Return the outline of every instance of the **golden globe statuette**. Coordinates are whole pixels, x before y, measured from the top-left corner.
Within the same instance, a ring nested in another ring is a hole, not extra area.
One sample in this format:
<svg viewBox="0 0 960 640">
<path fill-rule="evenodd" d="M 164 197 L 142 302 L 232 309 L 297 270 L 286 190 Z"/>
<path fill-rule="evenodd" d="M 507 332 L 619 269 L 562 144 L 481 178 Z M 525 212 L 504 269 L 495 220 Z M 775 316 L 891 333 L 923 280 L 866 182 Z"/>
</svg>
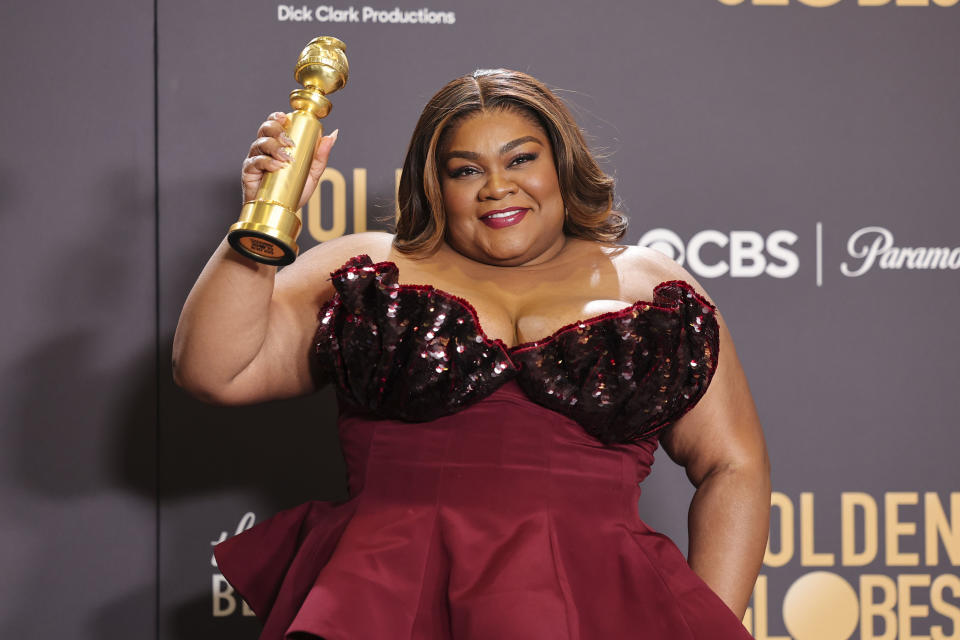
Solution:
<svg viewBox="0 0 960 640">
<path fill-rule="evenodd" d="M 239 220 L 229 228 L 228 241 L 236 251 L 258 262 L 273 265 L 285 265 L 294 261 L 298 252 L 296 241 L 303 224 L 297 209 L 308 175 L 316 143 L 322 132 L 321 119 L 330 113 L 331 103 L 325 96 L 343 87 L 347 82 L 349 69 L 344 43 L 337 38 L 322 36 L 310 41 L 299 56 L 295 71 L 295 80 L 305 88 L 291 91 L 290 104 L 293 109 L 285 126 L 286 133 L 293 140 L 295 147 L 287 150 L 293 159 L 288 165 L 274 172 L 265 173 L 255 199 L 244 203 Z"/>
</svg>

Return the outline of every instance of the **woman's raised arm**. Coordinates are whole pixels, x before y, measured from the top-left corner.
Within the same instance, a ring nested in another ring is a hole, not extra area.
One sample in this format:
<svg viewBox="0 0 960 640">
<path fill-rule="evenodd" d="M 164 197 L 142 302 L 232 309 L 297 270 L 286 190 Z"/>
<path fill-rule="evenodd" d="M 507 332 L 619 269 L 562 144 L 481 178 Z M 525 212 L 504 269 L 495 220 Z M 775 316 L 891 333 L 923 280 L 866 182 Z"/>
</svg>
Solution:
<svg viewBox="0 0 960 640">
<path fill-rule="evenodd" d="M 328 272 L 341 264 L 340 260 L 365 239 L 362 234 L 331 242 L 304 253 L 297 261 L 282 270 L 250 260 L 233 251 L 224 239 L 207 263 L 185 302 L 174 338 L 173 367 L 175 382 L 200 399 L 219 404 L 243 404 L 303 394 L 313 389 L 308 360 L 309 344 L 315 330 L 319 306 L 333 294 Z M 286 114 L 274 113 L 263 123 L 243 165 L 242 178 L 244 201 L 253 200 L 264 173 L 282 168 L 287 159 L 285 148 L 293 144 L 283 131 Z M 336 139 L 336 133 L 318 140 L 300 206 L 304 204 L 316 187 Z"/>
</svg>

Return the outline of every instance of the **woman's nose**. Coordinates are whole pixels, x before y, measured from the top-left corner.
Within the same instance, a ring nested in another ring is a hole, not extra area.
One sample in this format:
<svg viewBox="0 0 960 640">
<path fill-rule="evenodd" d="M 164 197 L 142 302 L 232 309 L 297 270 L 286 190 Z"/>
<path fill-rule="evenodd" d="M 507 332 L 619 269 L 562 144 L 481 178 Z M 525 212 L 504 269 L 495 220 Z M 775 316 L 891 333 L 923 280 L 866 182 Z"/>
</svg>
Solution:
<svg viewBox="0 0 960 640">
<path fill-rule="evenodd" d="M 498 200 L 517 192 L 517 187 L 515 182 L 498 171 L 487 173 L 487 178 L 478 195 L 481 200 L 492 199 Z"/>
</svg>

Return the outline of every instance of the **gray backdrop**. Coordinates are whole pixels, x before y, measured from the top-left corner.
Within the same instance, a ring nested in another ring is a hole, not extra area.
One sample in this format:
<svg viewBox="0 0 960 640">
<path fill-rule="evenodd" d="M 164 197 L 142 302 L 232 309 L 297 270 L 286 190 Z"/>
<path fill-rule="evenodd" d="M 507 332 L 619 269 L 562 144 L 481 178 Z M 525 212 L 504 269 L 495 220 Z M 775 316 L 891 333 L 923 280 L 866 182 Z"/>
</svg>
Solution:
<svg viewBox="0 0 960 640">
<path fill-rule="evenodd" d="M 327 182 L 309 209 L 301 246 L 360 228 L 378 229 L 392 216 L 395 175 L 421 106 L 443 82 L 476 68 L 505 66 L 528 71 L 560 90 L 617 180 L 621 206 L 632 218 L 626 242 L 655 245 L 683 263 L 717 301 L 733 333 L 768 436 L 775 489 L 770 550 L 746 622 L 759 639 L 960 638 L 960 489 L 956 467 L 958 312 L 960 149 L 960 8 L 955 1 L 651 0 L 647 2 L 437 3 L 426 8 L 454 15 L 453 25 L 362 22 L 364 4 L 354 4 L 360 22 L 323 23 L 326 3 L 306 5 L 313 21 L 292 21 L 278 3 L 225 0 L 30 4 L 17 0 L 0 8 L 4 141 L 0 189 L 5 250 L 0 527 L 0 636 L 31 638 L 255 638 L 259 627 L 234 598 L 211 562 L 211 543 L 300 501 L 344 497 L 344 468 L 337 450 L 332 393 L 236 410 L 204 406 L 173 386 L 168 363 L 172 336 L 183 299 L 207 258 L 239 211 L 238 169 L 261 119 L 285 107 L 296 56 L 310 37 L 335 34 L 347 43 L 352 75 L 324 126 L 342 131 L 331 165 L 345 180 Z M 685 509 L 692 491 L 682 473 L 662 454 L 640 502 L 641 516 L 685 546 Z M 345 208 L 334 207 L 337 188 L 345 190 Z"/>
</svg>

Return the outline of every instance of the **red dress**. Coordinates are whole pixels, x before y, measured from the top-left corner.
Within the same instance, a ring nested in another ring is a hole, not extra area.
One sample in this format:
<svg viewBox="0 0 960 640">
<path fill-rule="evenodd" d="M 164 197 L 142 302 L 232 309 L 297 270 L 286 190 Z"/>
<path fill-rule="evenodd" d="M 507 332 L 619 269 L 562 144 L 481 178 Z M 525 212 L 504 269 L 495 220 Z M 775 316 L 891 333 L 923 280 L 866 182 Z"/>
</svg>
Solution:
<svg viewBox="0 0 960 640">
<path fill-rule="evenodd" d="M 315 636 L 329 640 L 589 640 L 610 638 L 745 640 L 751 638 L 737 618 L 691 569 L 673 542 L 646 526 L 637 514 L 638 484 L 650 471 L 659 431 L 691 408 L 705 391 L 717 364 L 718 333 L 713 307 L 683 281 L 659 284 L 653 300 L 562 328 L 544 340 L 511 348 L 484 335 L 470 303 L 428 286 L 397 285 L 397 266 L 360 256 L 333 274 L 337 295 L 322 309 L 314 360 L 318 381 L 335 383 L 341 404 L 340 437 L 349 474 L 350 499 L 342 503 L 312 502 L 287 510 L 216 547 L 217 566 L 264 623 L 262 640 Z"/>
</svg>

